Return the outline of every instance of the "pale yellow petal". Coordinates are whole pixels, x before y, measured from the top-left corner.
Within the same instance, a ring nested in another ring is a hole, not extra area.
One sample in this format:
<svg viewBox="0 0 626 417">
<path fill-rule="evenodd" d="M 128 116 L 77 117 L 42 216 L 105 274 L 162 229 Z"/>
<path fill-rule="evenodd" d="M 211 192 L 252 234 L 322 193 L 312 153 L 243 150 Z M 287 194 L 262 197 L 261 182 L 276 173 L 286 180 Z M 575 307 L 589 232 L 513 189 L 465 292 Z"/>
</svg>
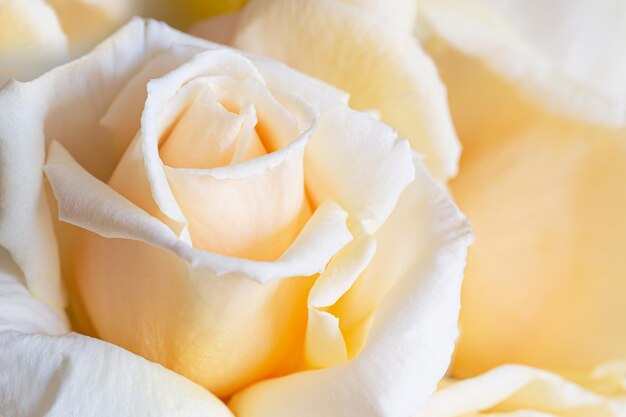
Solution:
<svg viewBox="0 0 626 417">
<path fill-rule="evenodd" d="M 0 67 L 0 88 L 9 78 L 15 78 L 21 80 L 28 80 L 65 61 L 69 58 L 67 40 L 54 11 L 44 0 L 0 0 L 0 59 L 2 63 Z"/>
<path fill-rule="evenodd" d="M 466 54 L 478 57 L 491 69 L 513 83 L 521 93 L 549 111 L 592 122 L 614 127 L 626 126 L 626 55 L 622 52 L 626 46 L 626 4 L 619 0 L 587 1 L 551 1 L 549 5 L 529 4 L 525 2 L 478 0 L 425 0 L 420 3 L 421 24 L 430 26 L 433 33 Z"/>
<path fill-rule="evenodd" d="M 347 345 L 340 327 L 339 318 L 330 313 L 327 308 L 332 306 L 351 288 L 372 259 L 376 250 L 375 240 L 371 236 L 363 235 L 356 238 L 335 255 L 324 271 L 317 279 L 309 294 L 308 300 L 309 314 L 307 326 L 305 357 L 306 365 L 313 368 L 321 368 L 339 364 L 348 359 Z"/>
<path fill-rule="evenodd" d="M 580 417 L 620 417 L 626 413 L 626 397 L 612 397 L 600 395 L 555 375 L 545 371 L 528 367 L 510 365 L 496 368 L 484 374 L 470 379 L 449 381 L 431 397 L 426 405 L 415 417 L 465 417 L 469 416 L 512 417 L 542 417 L 546 416 L 563 417 L 575 416 Z"/>
<path fill-rule="evenodd" d="M 417 14 L 418 0 L 342 0 L 348 3 L 351 3 L 377 14 L 391 22 L 407 32 L 411 33 L 414 31 L 417 18 Z"/>
<path fill-rule="evenodd" d="M 66 34 L 73 54 L 77 55 L 92 47 L 98 42 L 102 40 L 124 24 L 137 12 L 138 0 L 129 1 L 121 0 L 46 0 L 53 7 Z"/>
<path fill-rule="evenodd" d="M 556 371 L 575 371 L 588 372 L 599 363 L 624 357 L 626 349 L 625 319 L 626 309 L 622 295 L 626 293 L 626 258 L 622 255 L 626 242 L 626 187 L 623 180 L 626 175 L 626 131 L 606 130 L 558 119 L 543 118 L 511 135 L 498 138 L 481 146 L 468 147 L 461 164 L 461 175 L 450 184 L 455 197 L 472 222 L 476 236 L 476 244 L 471 248 L 463 293 L 463 310 L 460 320 L 462 333 L 453 369 L 454 376 L 472 376 L 503 363 L 522 363 Z"/>
</svg>

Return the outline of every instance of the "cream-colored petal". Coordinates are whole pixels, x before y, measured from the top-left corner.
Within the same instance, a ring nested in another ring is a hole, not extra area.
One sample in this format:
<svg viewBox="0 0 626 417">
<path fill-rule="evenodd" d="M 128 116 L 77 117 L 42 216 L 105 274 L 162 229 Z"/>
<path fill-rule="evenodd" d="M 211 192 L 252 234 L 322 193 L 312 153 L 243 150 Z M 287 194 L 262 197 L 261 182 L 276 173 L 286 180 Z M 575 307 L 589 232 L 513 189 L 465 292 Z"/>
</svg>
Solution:
<svg viewBox="0 0 626 417">
<path fill-rule="evenodd" d="M 54 235 L 48 205 L 44 193 L 44 187 L 41 169 L 44 163 L 45 155 L 41 108 L 28 101 L 22 84 L 12 83 L 0 91 L 0 108 L 6 109 L 0 113 L 0 164 L 2 168 L 0 175 L 0 198 L 2 202 L 2 215 L 0 219 L 0 246 L 7 250 L 22 272 L 22 282 L 33 295 L 61 312 L 64 304 L 64 294 L 61 286 L 57 244 Z"/>
<path fill-rule="evenodd" d="M 453 229 L 461 234 L 469 232 L 468 225 L 459 220 L 462 216 L 455 212 L 456 208 L 448 201 L 449 195 L 434 188 L 427 188 L 433 201 L 429 203 L 425 202 L 424 191 L 418 187 L 426 187 L 427 179 L 418 178 L 403 194 L 387 223 L 373 236 L 377 244 L 376 254 L 365 270 L 354 284 L 329 310 L 339 318 L 347 340 L 349 352 L 353 356 L 360 351 L 363 341 L 361 333 L 369 326 L 368 322 L 376 312 L 381 301 L 388 292 L 397 285 L 397 281 L 413 268 L 419 268 L 416 259 L 429 256 L 428 251 L 432 250 L 432 244 L 438 240 L 431 235 L 441 233 L 450 233 Z M 428 203 L 439 207 L 441 213 L 434 213 Z M 413 225 L 416 231 L 421 227 L 434 228 L 411 233 Z M 415 161 L 418 170 L 422 168 L 421 162 Z M 424 178 L 423 171 L 416 174 Z M 442 230 L 435 229 L 442 226 Z"/>
<path fill-rule="evenodd" d="M 0 333 L 7 331 L 18 331 L 24 333 L 35 333 L 51 335 L 59 335 L 69 331 L 68 322 L 63 312 L 53 308 L 44 302 L 33 297 L 27 288 L 23 285 L 24 279 L 21 272 L 6 250 L 0 249 Z"/>
<path fill-rule="evenodd" d="M 422 51 L 412 35 L 373 13 L 355 5 L 333 0 L 309 1 L 280 0 L 276 1 L 254 0 L 249 2 L 242 11 L 237 24 L 237 33 L 232 44 L 236 47 L 283 62 L 296 69 L 314 76 L 350 93 L 350 105 L 361 110 L 377 109 L 380 113 L 382 121 L 397 129 L 400 136 L 408 138 L 415 149 L 426 155 L 426 163 L 436 177 L 443 179 L 453 176 L 456 172 L 460 148 L 449 116 L 444 88 L 431 61 Z"/>
<path fill-rule="evenodd" d="M 307 201 L 304 188 L 303 167 L 304 146 L 307 142 L 303 141 L 287 152 L 284 160 L 273 167 L 260 174 L 238 178 L 219 178 L 208 173 L 200 174 L 178 169 L 167 169 L 168 180 L 177 199 L 189 222 L 189 230 L 194 247 L 226 255 L 249 259 L 271 261 L 277 259 L 293 241 L 310 216 L 311 210 Z"/>
<path fill-rule="evenodd" d="M 407 32 L 411 33 L 414 31 L 417 18 L 417 14 L 418 0 L 343 0 L 344 2 L 354 4 L 367 10 L 375 13 L 383 17 Z"/>
<path fill-rule="evenodd" d="M 197 94 L 193 100 L 180 116 L 173 128 L 159 148 L 159 153 L 164 164 L 173 168 L 210 168 L 226 166 L 230 164 L 234 157 L 238 142 L 239 134 L 243 127 L 244 117 L 230 111 L 220 103 L 210 89 L 204 88 Z"/>
<path fill-rule="evenodd" d="M 127 416 L 234 417 L 227 407 L 209 392 L 185 378 L 109 343 L 72 333 L 55 337 L 38 334 L 23 334 L 15 332 L 0 332 L 0 339 L 0 408 L 3 414 L 12 417 L 24 417 L 44 414 L 51 417 L 74 415 L 88 417 L 106 415 Z"/>
<path fill-rule="evenodd" d="M 46 0 L 54 8 L 64 32 L 67 36 L 73 55 L 78 55 L 102 40 L 128 21 L 138 10 L 138 1 L 110 0 Z"/>
<path fill-rule="evenodd" d="M 484 65 L 478 58 L 467 55 L 453 48 L 436 38 L 431 38 L 425 43 L 425 48 L 436 63 L 439 73 L 447 88 L 451 111 L 455 126 L 464 147 L 464 153 L 470 152 L 474 146 L 487 146 L 491 143 L 497 143 L 540 118 L 544 117 L 544 111 L 522 96 L 517 88 Z"/>
<path fill-rule="evenodd" d="M 626 360 L 622 359 L 618 359 L 618 360 L 602 363 L 595 368 L 591 374 L 590 379 L 591 384 L 597 384 L 602 386 L 602 389 L 614 393 L 626 394 Z M 589 384 L 589 380 L 585 381 Z"/>
<path fill-rule="evenodd" d="M 618 0 L 608 0 L 596 2 L 578 1 L 553 1 L 546 7 L 511 1 L 467 0 L 426 0 L 421 2 L 419 11 L 422 23 L 430 26 L 432 31 L 451 45 L 467 54 L 478 57 L 493 70 L 516 85 L 520 92 L 548 110 L 571 117 L 615 127 L 626 125 L 626 57 L 622 52 L 626 46 L 626 5 Z"/>
<path fill-rule="evenodd" d="M 397 207 L 379 233 L 387 227 L 394 240 L 378 241 L 380 254 L 382 247 L 389 245 L 384 261 L 386 265 L 399 267 L 390 269 L 381 277 L 394 283 L 383 296 L 378 305 L 364 347 L 352 361 L 325 369 L 298 373 L 256 384 L 236 395 L 230 402 L 231 407 L 239 417 L 326 416 L 407 416 L 416 412 L 435 389 L 437 383 L 446 371 L 457 333 L 456 323 L 459 307 L 460 284 L 469 235 L 468 225 L 445 192 L 433 182 L 422 165 L 418 161 L 416 165 L 417 176 L 401 197 Z M 411 251 L 412 256 L 404 257 L 401 251 Z"/>
<path fill-rule="evenodd" d="M 465 417 L 474 413 L 487 416 L 522 416 L 526 417 L 543 416 L 567 417 L 571 416 L 584 417 L 620 417 L 626 413 L 626 397 L 610 397 L 597 394 L 549 372 L 528 367 L 508 365 L 497 368 L 479 376 L 465 380 L 450 381 L 430 398 L 427 404 L 415 417 Z"/>
<path fill-rule="evenodd" d="M 451 183 L 453 194 L 472 222 L 477 239 L 470 251 L 463 292 L 463 310 L 459 319 L 462 332 L 452 373 L 460 377 L 475 375 L 501 364 L 520 363 L 560 372 L 589 372 L 599 363 L 625 357 L 626 335 L 622 330 L 626 324 L 626 307 L 624 303 L 626 262 L 623 252 L 626 245 L 626 188 L 623 179 L 626 175 L 626 131 L 604 129 L 545 117 L 517 132 L 484 145 L 469 147 L 462 160 L 460 176 Z"/>
<path fill-rule="evenodd" d="M 305 357 L 306 365 L 313 368 L 322 368 L 342 363 L 348 359 L 347 347 L 340 326 L 339 319 L 324 309 L 333 305 L 349 290 L 369 263 L 374 255 L 376 248 L 375 240 L 371 236 L 363 235 L 356 238 L 342 249 L 329 263 L 323 273 L 319 275 L 309 294 L 308 300 L 309 314 L 307 326 Z"/>
<path fill-rule="evenodd" d="M 44 0 L 0 0 L 0 57 L 2 61 L 0 68 L 0 88 L 8 79 L 15 78 L 21 80 L 27 80 L 39 75 L 50 68 L 65 61 L 69 58 L 67 40 L 54 11 Z"/>
</svg>

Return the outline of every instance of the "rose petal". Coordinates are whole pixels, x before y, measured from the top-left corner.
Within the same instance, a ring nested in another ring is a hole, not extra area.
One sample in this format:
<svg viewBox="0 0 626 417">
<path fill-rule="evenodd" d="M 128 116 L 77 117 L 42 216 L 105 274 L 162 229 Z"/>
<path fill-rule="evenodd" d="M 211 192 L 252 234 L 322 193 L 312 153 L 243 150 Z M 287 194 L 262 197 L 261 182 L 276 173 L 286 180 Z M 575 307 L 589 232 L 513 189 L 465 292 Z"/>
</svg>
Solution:
<svg viewBox="0 0 626 417">
<path fill-rule="evenodd" d="M 426 163 L 438 178 L 449 178 L 455 174 L 460 150 L 449 116 L 444 89 L 430 60 L 421 50 L 415 39 L 408 33 L 372 13 L 357 6 L 334 0 L 313 1 L 305 0 L 298 1 L 286 0 L 273 1 L 255 0 L 248 3 L 241 13 L 237 26 L 237 33 L 232 44 L 236 47 L 286 63 L 294 68 L 314 76 L 350 93 L 352 106 L 362 110 L 377 109 L 383 121 L 398 130 L 400 136 L 407 137 L 415 148 L 426 155 Z"/>
<path fill-rule="evenodd" d="M 14 332 L 0 332 L 0 367 L 3 371 L 0 375 L 0 408 L 4 415 L 18 417 L 44 414 L 51 417 L 72 415 L 89 416 L 99 416 L 103 413 L 118 416 L 176 416 L 187 417 L 194 416 L 229 417 L 233 416 L 226 406 L 210 393 L 185 378 L 109 343 L 72 333 L 54 337 L 38 334 L 27 335 Z"/>
<path fill-rule="evenodd" d="M 37 333 L 51 335 L 59 335 L 69 331 L 67 320 L 63 312 L 53 308 L 44 302 L 33 297 L 26 287 L 22 284 L 24 280 L 21 272 L 15 264 L 6 250 L 0 248 L 0 333 L 7 331 L 19 331 L 23 333 Z"/>
<path fill-rule="evenodd" d="M 68 59 L 68 49 L 67 40 L 54 11 L 44 0 L 35 0 L 27 2 L 20 0 L 1 0 L 0 5 L 0 57 L 2 57 L 2 64 L 0 68 L 0 88 L 9 78 L 15 78 L 23 80 L 29 79 L 41 73 L 47 69 Z"/>
<path fill-rule="evenodd" d="M 348 0 L 348 2 L 373 12 L 388 20 L 407 32 L 412 33 L 415 27 L 417 16 L 418 1 L 412 0 Z"/>
<path fill-rule="evenodd" d="M 599 2 L 575 1 L 554 1 L 546 8 L 512 1 L 496 2 L 485 0 L 427 0 L 420 3 L 420 14 L 423 21 L 448 43 L 467 54 L 478 57 L 494 71 L 515 84 L 523 95 L 530 97 L 535 103 L 552 111 L 571 117 L 615 127 L 626 125 L 626 58 L 622 51 L 626 48 L 626 6 L 619 0 L 608 0 Z M 554 24 L 554 17 L 558 17 L 559 25 Z"/>
<path fill-rule="evenodd" d="M 304 190 L 303 159 L 305 141 L 301 141 L 297 146 L 285 152 L 284 160 L 272 168 L 260 174 L 238 178 L 221 178 L 206 174 L 189 173 L 184 170 L 167 169 L 167 174 L 170 185 L 186 216 L 190 223 L 190 234 L 195 247 L 231 256 L 259 260 L 273 260 L 279 257 L 293 241 L 310 216 L 311 210 L 307 202 Z"/>
<path fill-rule="evenodd" d="M 371 236 L 363 235 L 357 237 L 334 256 L 322 274 L 320 274 L 310 292 L 308 299 L 309 315 L 307 327 L 305 358 L 308 366 L 315 368 L 321 368 L 335 365 L 348 360 L 348 350 L 340 326 L 338 318 L 324 309 L 333 305 L 349 290 L 369 263 L 374 255 L 376 248 L 375 240 Z"/>
<path fill-rule="evenodd" d="M 626 397 L 618 398 L 606 397 L 595 393 L 553 374 L 529 367 L 509 365 L 496 368 L 480 376 L 455 382 L 433 394 L 426 405 L 415 417 L 459 417 L 477 413 L 487 416 L 545 416 L 618 417 L 626 414 Z"/>
<path fill-rule="evenodd" d="M 390 244 L 384 259 L 386 265 L 400 265 L 385 272 L 379 278 L 395 283 L 382 298 L 371 323 L 371 327 L 363 348 L 352 361 L 325 369 L 298 373 L 281 378 L 258 383 L 236 395 L 230 405 L 239 417 L 257 417 L 356 415 L 404 416 L 416 412 L 434 390 L 437 383 L 446 371 L 457 333 L 456 323 L 459 307 L 460 284 L 469 237 L 468 225 L 445 192 L 434 184 L 420 163 L 416 162 L 417 178 L 401 196 L 397 209 L 378 233 L 393 235 L 395 239 L 379 241 L 379 249 Z M 398 254 L 399 249 L 412 251 L 413 256 L 405 258 Z"/>
<path fill-rule="evenodd" d="M 76 55 L 108 36 L 131 17 L 136 8 L 136 3 L 122 0 L 46 0 L 55 9 L 64 31 L 68 37 L 69 42 L 73 55 Z"/>
<path fill-rule="evenodd" d="M 459 377 L 472 376 L 502 364 L 521 363 L 556 371 L 588 372 L 599 363 L 623 357 L 626 346 L 626 334 L 620 330 L 626 325 L 626 306 L 622 300 L 626 290 L 626 259 L 623 255 L 626 244 L 626 188 L 623 180 L 626 175 L 625 130 L 612 130 L 538 115 L 532 125 L 522 127 L 508 136 L 496 137 L 490 142 L 469 147 L 463 158 L 461 175 L 450 184 L 460 206 L 471 220 L 478 240 L 470 251 L 463 293 L 463 310 L 459 319 L 462 332 L 452 373 Z M 509 237 L 502 239 L 503 229 Z"/>
</svg>

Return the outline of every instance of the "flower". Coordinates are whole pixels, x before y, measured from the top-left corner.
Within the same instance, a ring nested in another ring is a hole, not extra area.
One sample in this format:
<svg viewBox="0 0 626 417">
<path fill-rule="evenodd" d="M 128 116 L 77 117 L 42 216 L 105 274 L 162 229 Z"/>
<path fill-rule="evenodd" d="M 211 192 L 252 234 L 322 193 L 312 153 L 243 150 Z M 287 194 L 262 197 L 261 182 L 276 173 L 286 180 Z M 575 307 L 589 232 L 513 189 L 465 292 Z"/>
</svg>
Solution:
<svg viewBox="0 0 626 417">
<path fill-rule="evenodd" d="M 218 396 L 239 416 L 395 416 L 416 413 L 446 371 L 455 341 L 461 278 L 470 237 L 468 225 L 448 195 L 431 177 L 405 140 L 369 114 L 350 109 L 347 94 L 273 61 L 256 58 L 178 32 L 161 23 L 135 19 L 88 55 L 28 83 L 10 82 L 0 93 L 0 192 L 0 244 L 3 248 L 0 323 L 0 368 L 7 371 L 0 376 L 0 407 L 7 415 L 26 415 L 43 410 L 82 415 L 101 408 L 114 415 L 231 415 Z M 69 297 L 71 326 L 64 314 L 64 292 Z M 72 328 L 105 340 L 67 332 Z"/>
<path fill-rule="evenodd" d="M 71 56 L 77 56 L 107 36 L 129 18 L 132 13 L 131 2 L 112 0 L 95 1 L 81 0 L 0 0 L 0 57 L 3 63 L 0 69 L 0 86 L 13 77 L 22 80 L 32 79 L 58 64 L 68 61 Z"/>
</svg>

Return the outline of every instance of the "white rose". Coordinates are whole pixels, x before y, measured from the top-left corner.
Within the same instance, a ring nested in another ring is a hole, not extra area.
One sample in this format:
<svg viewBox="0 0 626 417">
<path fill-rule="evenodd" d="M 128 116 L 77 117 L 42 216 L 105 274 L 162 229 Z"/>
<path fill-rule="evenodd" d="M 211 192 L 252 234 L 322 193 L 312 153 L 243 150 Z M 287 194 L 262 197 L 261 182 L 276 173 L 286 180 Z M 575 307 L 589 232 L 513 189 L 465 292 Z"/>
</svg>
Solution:
<svg viewBox="0 0 626 417">
<path fill-rule="evenodd" d="M 461 277 L 470 236 L 467 224 L 444 190 L 434 183 L 405 140 L 368 114 L 349 109 L 346 94 L 277 63 L 255 58 L 177 32 L 163 24 L 136 19 L 84 58 L 54 70 L 29 83 L 9 83 L 0 93 L 0 244 L 3 248 L 0 325 L 0 411 L 12 417 L 46 411 L 48 415 L 94 415 L 277 416 L 405 416 L 418 411 L 447 369 L 455 341 Z M 65 320 L 63 292 L 69 295 L 71 322 Z M 72 328 L 112 343 L 69 332 Z M 229 399 L 230 412 L 217 397 Z"/>
</svg>

